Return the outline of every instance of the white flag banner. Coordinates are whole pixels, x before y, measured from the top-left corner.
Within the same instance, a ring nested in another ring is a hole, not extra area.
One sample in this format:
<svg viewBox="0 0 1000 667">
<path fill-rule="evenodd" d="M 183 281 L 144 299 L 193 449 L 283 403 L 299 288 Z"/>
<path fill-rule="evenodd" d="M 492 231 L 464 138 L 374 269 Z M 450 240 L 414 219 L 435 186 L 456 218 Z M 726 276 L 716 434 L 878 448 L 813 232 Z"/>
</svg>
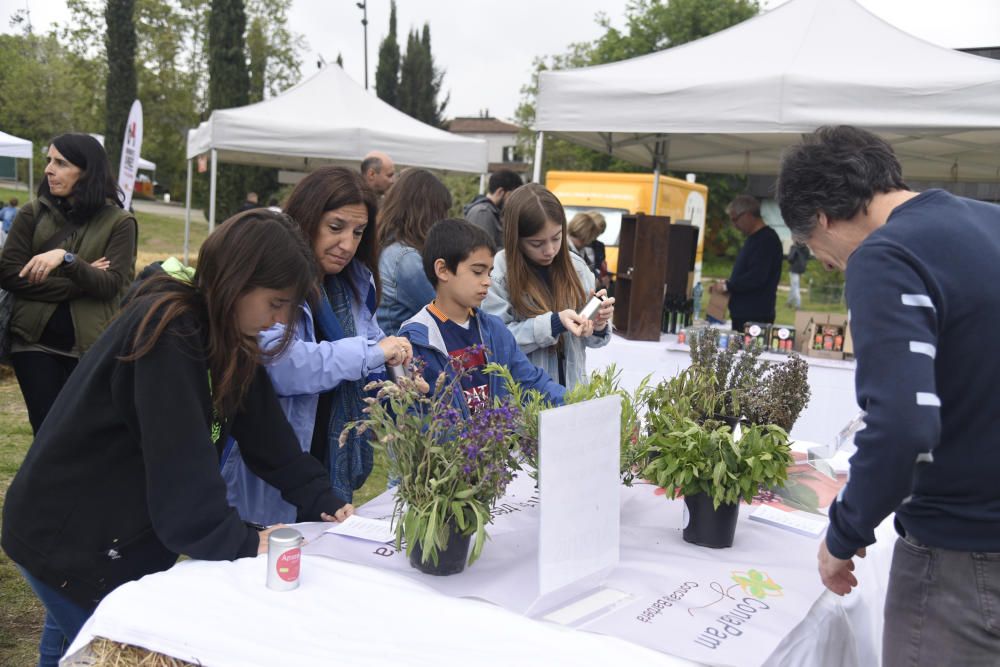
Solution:
<svg viewBox="0 0 1000 667">
<path fill-rule="evenodd" d="M 126 210 L 130 208 L 134 190 L 143 135 L 143 116 L 141 103 L 137 98 L 131 107 L 123 139 L 120 166 L 118 178 L 118 183 L 124 195 L 123 205 Z"/>
</svg>

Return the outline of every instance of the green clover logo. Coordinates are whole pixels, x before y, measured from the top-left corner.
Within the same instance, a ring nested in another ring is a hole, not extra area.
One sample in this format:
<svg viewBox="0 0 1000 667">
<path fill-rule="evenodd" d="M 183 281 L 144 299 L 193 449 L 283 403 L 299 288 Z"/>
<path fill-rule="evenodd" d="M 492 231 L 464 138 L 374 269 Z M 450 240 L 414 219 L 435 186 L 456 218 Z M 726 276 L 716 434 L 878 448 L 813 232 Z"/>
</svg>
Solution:
<svg viewBox="0 0 1000 667">
<path fill-rule="evenodd" d="M 762 600 L 766 597 L 774 597 L 783 596 L 782 587 L 775 582 L 766 572 L 762 572 L 755 569 L 751 569 L 747 572 L 737 571 L 732 572 L 732 580 L 739 585 L 743 592 Z"/>
</svg>

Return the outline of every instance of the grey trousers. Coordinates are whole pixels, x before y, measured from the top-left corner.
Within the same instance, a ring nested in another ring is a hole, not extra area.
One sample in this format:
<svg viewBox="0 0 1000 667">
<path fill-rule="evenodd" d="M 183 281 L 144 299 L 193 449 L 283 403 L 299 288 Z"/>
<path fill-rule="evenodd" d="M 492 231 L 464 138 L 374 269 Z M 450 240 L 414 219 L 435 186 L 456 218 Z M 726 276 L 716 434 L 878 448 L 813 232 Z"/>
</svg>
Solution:
<svg viewBox="0 0 1000 667">
<path fill-rule="evenodd" d="M 959 552 L 924 546 L 908 538 L 899 538 L 895 544 L 884 612 L 883 667 L 955 667 L 1000 666 L 1000 553 Z"/>
</svg>

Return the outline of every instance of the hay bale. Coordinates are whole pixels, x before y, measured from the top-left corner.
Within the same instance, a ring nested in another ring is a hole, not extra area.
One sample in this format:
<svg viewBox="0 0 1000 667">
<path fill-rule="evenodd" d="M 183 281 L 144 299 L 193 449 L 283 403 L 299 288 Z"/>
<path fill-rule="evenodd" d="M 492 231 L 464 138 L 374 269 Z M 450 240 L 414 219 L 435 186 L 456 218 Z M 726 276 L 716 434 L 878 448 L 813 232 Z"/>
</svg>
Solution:
<svg viewBox="0 0 1000 667">
<path fill-rule="evenodd" d="M 93 667 L 199 667 L 195 664 L 138 647 L 102 638 L 97 638 L 89 644 L 92 662 L 87 663 Z"/>
</svg>

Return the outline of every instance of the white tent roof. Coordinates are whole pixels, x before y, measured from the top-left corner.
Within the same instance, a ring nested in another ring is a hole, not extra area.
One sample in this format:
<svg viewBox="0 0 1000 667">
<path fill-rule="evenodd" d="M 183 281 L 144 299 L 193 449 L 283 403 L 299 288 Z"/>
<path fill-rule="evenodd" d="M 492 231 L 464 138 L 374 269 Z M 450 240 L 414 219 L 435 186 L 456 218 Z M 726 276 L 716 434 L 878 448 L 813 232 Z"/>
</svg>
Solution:
<svg viewBox="0 0 1000 667">
<path fill-rule="evenodd" d="M 772 11 L 705 38 L 667 50 L 621 62 L 573 70 L 540 73 L 536 128 L 639 164 L 652 165 L 656 142 L 660 142 L 665 168 L 706 172 L 776 174 L 782 149 L 822 124 L 850 124 L 873 130 L 893 143 L 908 179 L 1000 180 L 1000 62 L 938 47 L 896 29 L 851 0 L 793 0 Z"/>
<path fill-rule="evenodd" d="M 383 150 L 398 164 L 464 172 L 487 172 L 487 143 L 482 140 L 461 137 L 422 123 L 401 112 L 364 90 L 337 65 L 328 65 L 309 78 L 275 97 L 249 106 L 214 111 L 209 119 L 188 134 L 187 154 L 188 160 L 215 147 L 221 162 L 254 164 L 301 170 L 331 162 L 359 162 L 371 150 Z"/>
<path fill-rule="evenodd" d="M 28 140 L 22 139 L 0 131 L 0 156 L 27 159 L 32 157 L 32 142 Z"/>
<path fill-rule="evenodd" d="M 156 171 L 156 164 L 140 156 L 137 162 L 137 166 L 138 170 Z M 102 134 L 91 133 L 92 136 L 97 139 L 102 146 L 104 146 L 105 136 Z"/>
</svg>

